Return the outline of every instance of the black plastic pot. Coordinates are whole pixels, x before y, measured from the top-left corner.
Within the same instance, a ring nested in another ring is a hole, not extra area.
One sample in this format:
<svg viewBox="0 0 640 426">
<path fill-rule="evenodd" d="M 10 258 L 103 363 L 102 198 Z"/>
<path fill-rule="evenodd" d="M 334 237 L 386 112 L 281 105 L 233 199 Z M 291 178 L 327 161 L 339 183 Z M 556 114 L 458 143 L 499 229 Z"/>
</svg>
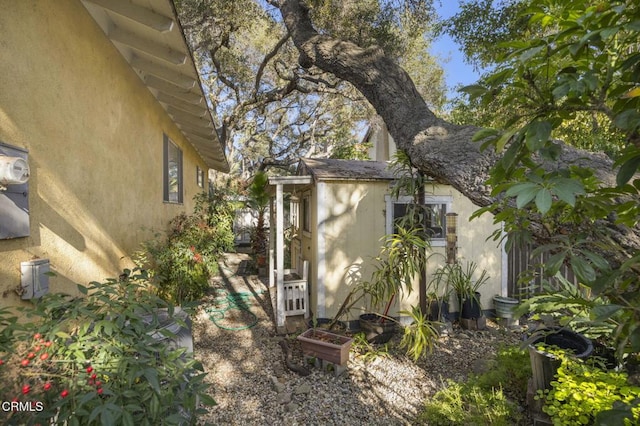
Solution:
<svg viewBox="0 0 640 426">
<path fill-rule="evenodd" d="M 360 330 L 365 333 L 367 340 L 372 343 L 379 343 L 377 344 L 387 343 L 393 336 L 396 330 L 396 322 L 374 313 L 360 314 L 359 320 Z"/>
<path fill-rule="evenodd" d="M 448 302 L 444 301 L 433 300 L 429 302 L 428 311 L 428 319 L 431 321 L 444 321 L 447 317 L 449 315 Z"/>
<path fill-rule="evenodd" d="M 549 328 L 541 331 L 539 336 L 534 339 L 528 347 L 532 370 L 534 391 L 548 389 L 552 386 L 550 384 L 553 379 L 557 369 L 560 365 L 560 361 L 553 355 L 543 351 L 538 350 L 535 346 L 540 343 L 556 346 L 561 349 L 573 352 L 574 356 L 581 359 L 587 358 L 593 352 L 593 345 L 591 340 L 580 334 L 563 328 Z"/>
<path fill-rule="evenodd" d="M 481 306 L 479 302 L 481 296 L 479 292 L 475 292 L 475 297 L 468 297 L 464 298 L 460 295 L 458 296 L 461 301 L 461 310 L 460 314 L 461 318 L 466 319 L 479 319 L 482 315 L 482 311 Z"/>
</svg>

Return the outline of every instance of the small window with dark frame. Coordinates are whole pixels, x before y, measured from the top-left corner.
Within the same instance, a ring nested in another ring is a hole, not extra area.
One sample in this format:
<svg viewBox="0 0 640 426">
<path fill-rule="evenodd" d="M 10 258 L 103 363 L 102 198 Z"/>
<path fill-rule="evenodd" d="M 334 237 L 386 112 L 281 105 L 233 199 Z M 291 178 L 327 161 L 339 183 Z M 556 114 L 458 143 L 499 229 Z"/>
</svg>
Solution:
<svg viewBox="0 0 640 426">
<path fill-rule="evenodd" d="M 310 198 L 308 195 L 303 197 L 301 205 L 302 209 L 302 230 L 306 232 L 311 232 L 310 225 L 311 220 L 310 217 Z"/>
<path fill-rule="evenodd" d="M 425 223 L 429 237 L 433 239 L 445 239 L 445 233 L 447 205 L 443 203 L 439 203 L 437 204 L 425 204 Z M 393 232 L 398 233 L 398 220 L 407 215 L 408 203 L 401 203 L 393 202 Z"/>
<path fill-rule="evenodd" d="M 204 170 L 202 169 L 198 166 L 196 166 L 196 179 L 198 187 L 203 188 L 204 188 Z"/>
<path fill-rule="evenodd" d="M 172 203 L 183 203 L 183 165 L 182 152 L 179 147 L 170 140 L 167 135 L 164 135 L 163 146 L 163 198 L 165 202 Z"/>
</svg>

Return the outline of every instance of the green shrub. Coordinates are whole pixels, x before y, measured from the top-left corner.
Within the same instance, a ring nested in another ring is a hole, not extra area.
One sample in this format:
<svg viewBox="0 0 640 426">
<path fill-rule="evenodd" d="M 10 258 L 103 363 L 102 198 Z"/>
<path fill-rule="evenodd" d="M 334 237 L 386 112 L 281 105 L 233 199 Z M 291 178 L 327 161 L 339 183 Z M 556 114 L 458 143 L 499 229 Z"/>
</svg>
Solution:
<svg viewBox="0 0 640 426">
<path fill-rule="evenodd" d="M 0 353 L 0 382 L 4 384 L 0 390 L 0 400 L 34 404 L 31 411 L 14 411 L 7 413 L 7 424 L 55 424 L 82 425 L 106 424 L 143 425 L 194 423 L 198 414 L 197 401 L 207 404 L 215 403 L 205 393 L 208 387 L 205 383 L 202 365 L 183 349 L 171 349 L 158 336 L 175 337 L 171 330 L 158 331 L 158 309 L 167 309 L 171 315 L 174 308 L 149 291 L 149 284 L 145 273 L 135 271 L 127 278 L 77 287 L 86 297 L 72 298 L 59 294 L 50 294 L 43 297 L 34 308 L 25 311 L 30 321 L 18 324 L 6 310 L 0 317 L 3 323 L 11 325 L 11 333 L 4 333 Z"/>
<path fill-rule="evenodd" d="M 419 422 L 431 425 L 511 425 L 516 424 L 522 419 L 514 401 L 524 402 L 526 395 L 527 383 L 531 373 L 530 363 L 528 353 L 516 346 L 509 346 L 499 348 L 491 369 L 483 374 L 471 376 L 466 383 L 457 383 L 449 380 L 447 388 L 437 392 L 433 398 L 426 402 L 423 412 L 419 415 Z"/>
<path fill-rule="evenodd" d="M 436 426 L 469 425 L 486 425 L 499 426 L 516 424 L 519 419 L 519 414 L 515 404 L 507 400 L 501 388 L 486 390 L 473 383 L 459 383 L 449 380 L 446 388 L 436 393 L 432 399 L 426 403 L 423 411 L 418 418 L 418 423 Z"/>
<path fill-rule="evenodd" d="M 638 424 L 640 420 L 640 408 L 637 408 L 637 401 L 640 396 L 640 387 L 629 385 L 627 374 L 621 372 L 605 371 L 590 365 L 579 359 L 572 358 L 562 351 L 552 351 L 553 355 L 560 359 L 560 366 L 557 371 L 557 379 L 551 382 L 551 390 L 539 391 L 539 397 L 544 399 L 543 411 L 551 417 L 555 425 L 581 425 L 592 424 L 596 418 L 603 419 L 608 415 L 608 411 L 616 407 L 619 415 L 625 409 L 620 407 L 620 402 L 630 408 L 626 409 L 628 422 L 615 424 Z"/>
<path fill-rule="evenodd" d="M 522 402 L 526 399 L 528 381 L 532 373 L 529 355 L 527 351 L 523 350 L 517 346 L 505 346 L 498 349 L 495 361 L 490 370 L 482 374 L 472 378 L 473 383 L 485 390 L 502 387 L 509 397 Z"/>
<path fill-rule="evenodd" d="M 217 261 L 224 252 L 232 250 L 234 240 L 232 228 L 231 204 L 225 201 L 223 195 L 216 196 L 200 194 L 196 196 L 196 207 L 193 215 L 181 214 L 171 220 L 166 236 L 159 236 L 155 239 L 144 243 L 142 252 L 138 253 L 138 264 L 149 269 L 150 275 L 157 286 L 160 297 L 174 304 L 180 304 L 200 299 L 209 287 L 209 278 L 217 272 Z"/>
</svg>

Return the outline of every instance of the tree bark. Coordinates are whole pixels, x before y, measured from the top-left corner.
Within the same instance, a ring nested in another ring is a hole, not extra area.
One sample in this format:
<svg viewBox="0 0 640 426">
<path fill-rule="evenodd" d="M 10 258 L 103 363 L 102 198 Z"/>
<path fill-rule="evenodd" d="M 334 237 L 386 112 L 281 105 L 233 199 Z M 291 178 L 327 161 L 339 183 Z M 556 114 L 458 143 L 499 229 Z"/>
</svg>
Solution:
<svg viewBox="0 0 640 426">
<path fill-rule="evenodd" d="M 486 183 L 492 167 L 500 157 L 494 150 L 488 149 L 481 152 L 479 148 L 480 144 L 472 141 L 472 137 L 479 129 L 472 126 L 461 126 L 449 123 L 435 115 L 425 103 L 408 74 L 378 47 L 362 48 L 351 42 L 318 33 L 314 28 L 307 8 L 302 0 L 283 0 L 278 5 L 285 24 L 300 54 L 299 63 L 304 67 L 315 66 L 351 83 L 364 95 L 384 121 L 398 148 L 407 152 L 414 166 L 440 183 L 449 184 L 467 197 L 477 206 L 485 207 L 496 201 Z M 577 165 L 593 169 L 606 186 L 615 186 L 615 172 L 611 160 L 603 154 L 584 151 L 564 144 L 558 163 Z M 604 253 L 613 265 L 617 265 L 640 247 L 640 239 L 638 230 L 615 225 L 611 219 L 601 224 L 612 230 L 612 239 L 623 249 Z M 538 243 L 547 243 L 549 236 L 537 217 L 532 215 L 532 233 Z"/>
</svg>

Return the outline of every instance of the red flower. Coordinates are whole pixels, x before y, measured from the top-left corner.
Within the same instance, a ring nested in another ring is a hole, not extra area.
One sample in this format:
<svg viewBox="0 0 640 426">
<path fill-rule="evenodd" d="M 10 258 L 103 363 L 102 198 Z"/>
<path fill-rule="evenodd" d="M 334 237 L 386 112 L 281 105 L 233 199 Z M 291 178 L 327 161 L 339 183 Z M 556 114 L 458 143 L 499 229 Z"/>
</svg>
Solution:
<svg viewBox="0 0 640 426">
<path fill-rule="evenodd" d="M 12 400 L 12 402 L 18 402 L 19 400 L 19 398 L 18 397 L 14 397 Z"/>
<path fill-rule="evenodd" d="M 43 353 L 42 355 L 41 353 L 40 359 L 44 361 L 45 360 L 49 357 L 49 354 L 47 353 Z"/>
<path fill-rule="evenodd" d="M 25 395 L 29 393 L 31 389 L 30 385 L 24 385 L 22 388 L 22 393 Z"/>
<path fill-rule="evenodd" d="M 62 398 L 66 398 L 69 394 L 68 390 L 64 389 L 61 393 L 60 395 Z"/>
<path fill-rule="evenodd" d="M 41 350 L 41 346 L 35 346 L 34 348 L 34 352 L 35 351 L 37 352 Z"/>
<path fill-rule="evenodd" d="M 41 338 L 43 336 L 39 333 L 37 333 L 34 335 L 34 339 L 36 339 L 36 340 Z"/>
<path fill-rule="evenodd" d="M 52 387 L 51 383 L 50 382 L 46 382 L 43 387 L 45 391 L 49 391 Z"/>
<path fill-rule="evenodd" d="M 93 371 L 93 367 L 92 366 L 88 366 L 86 369 L 87 374 L 88 373 L 91 373 Z"/>
<path fill-rule="evenodd" d="M 195 253 L 195 246 L 190 246 L 190 251 Z"/>
<path fill-rule="evenodd" d="M 98 388 L 99 387 L 102 385 L 102 382 L 100 381 L 96 381 L 95 384 Z"/>
<path fill-rule="evenodd" d="M 4 362 L 1 358 L 0 360 L 0 365 L 3 365 L 4 363 Z"/>
<path fill-rule="evenodd" d="M 100 395 L 102 395 L 103 391 L 102 387 L 101 389 L 100 387 L 98 390 L 97 388 L 97 393 Z"/>
<path fill-rule="evenodd" d="M 94 372 L 94 374 L 92 374 L 90 378 L 94 380 L 98 377 L 97 376 Z"/>
<path fill-rule="evenodd" d="M 25 367 L 29 365 L 29 360 L 27 359 L 23 359 L 21 362 L 21 366 Z"/>
<path fill-rule="evenodd" d="M 193 258 L 196 263 L 200 263 L 202 262 L 202 258 L 200 254 L 196 253 Z"/>
<path fill-rule="evenodd" d="M 35 357 L 35 353 L 31 352 L 27 355 L 28 360 L 29 359 L 31 359 Z"/>
<path fill-rule="evenodd" d="M 52 342 L 51 341 L 48 341 L 44 342 L 44 344 L 46 347 L 50 347 L 52 344 Z"/>
</svg>

